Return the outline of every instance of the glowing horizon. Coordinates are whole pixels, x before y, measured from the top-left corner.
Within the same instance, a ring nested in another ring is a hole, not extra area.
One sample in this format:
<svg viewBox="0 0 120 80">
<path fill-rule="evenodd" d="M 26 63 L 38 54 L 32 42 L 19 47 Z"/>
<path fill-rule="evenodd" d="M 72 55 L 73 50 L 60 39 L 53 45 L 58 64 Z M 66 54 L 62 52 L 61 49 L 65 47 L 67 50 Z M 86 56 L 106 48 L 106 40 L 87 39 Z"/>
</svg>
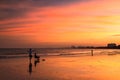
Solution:
<svg viewBox="0 0 120 80">
<path fill-rule="evenodd" d="M 120 10 L 119 0 L 99 0 L 101 1 L 95 0 L 60 0 L 62 1 L 49 0 L 43 1 L 45 0 L 22 0 L 24 1 L 10 0 L 10 3 L 6 0 L 1 0 L 0 7 L 0 34 L 0 38 L 1 48 L 4 47 L 53 47 L 57 46 L 78 45 L 99 46 L 103 46 L 109 43 L 113 43 L 120 44 L 119 39 L 120 41 L 120 32 L 119 34 L 120 26 L 120 13 L 119 8 Z"/>
</svg>

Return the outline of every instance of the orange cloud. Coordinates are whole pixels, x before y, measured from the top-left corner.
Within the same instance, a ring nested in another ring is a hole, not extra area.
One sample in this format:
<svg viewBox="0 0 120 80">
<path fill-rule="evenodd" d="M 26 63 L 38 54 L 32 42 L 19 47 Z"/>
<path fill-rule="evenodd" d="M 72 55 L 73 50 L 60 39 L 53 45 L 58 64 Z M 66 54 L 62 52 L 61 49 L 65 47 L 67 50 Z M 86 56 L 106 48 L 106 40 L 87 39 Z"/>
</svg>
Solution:
<svg viewBox="0 0 120 80">
<path fill-rule="evenodd" d="M 119 44 L 119 38 L 115 38 L 115 37 L 111 35 L 118 34 L 119 34 L 120 27 L 119 26 L 120 19 L 119 4 L 118 4 L 120 1 L 116 0 L 115 1 L 111 0 L 100 0 L 102 1 L 95 0 L 97 1 L 93 0 L 92 1 L 82 2 L 84 3 L 79 2 L 67 5 L 62 6 L 64 5 L 59 4 L 59 6 L 50 6 L 54 4 L 50 3 L 49 5 L 39 6 L 30 6 L 31 10 L 28 8 L 30 4 L 30 3 L 26 5 L 28 11 L 19 17 L 1 21 L 0 24 L 0 34 L 1 36 L 5 36 L 20 37 L 17 39 L 21 39 L 24 38 L 25 42 L 23 40 L 23 43 L 27 42 L 27 41 L 33 44 L 38 44 L 50 42 L 48 43 L 69 43 L 73 44 L 90 45 L 104 45 L 107 43 L 116 41 L 115 42 Z M 20 8 L 21 8 L 20 4 L 19 7 Z M 26 3 L 25 1 L 24 5 Z"/>
</svg>

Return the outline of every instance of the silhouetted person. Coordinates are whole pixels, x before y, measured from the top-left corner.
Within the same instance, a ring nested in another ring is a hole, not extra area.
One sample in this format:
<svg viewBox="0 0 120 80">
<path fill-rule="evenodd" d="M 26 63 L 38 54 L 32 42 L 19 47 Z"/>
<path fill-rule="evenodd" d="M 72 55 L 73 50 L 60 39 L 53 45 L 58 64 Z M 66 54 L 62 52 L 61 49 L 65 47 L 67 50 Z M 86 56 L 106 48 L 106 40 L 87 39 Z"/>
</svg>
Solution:
<svg viewBox="0 0 120 80">
<path fill-rule="evenodd" d="M 93 56 L 93 50 L 91 50 L 91 56 Z"/>
<path fill-rule="evenodd" d="M 28 51 L 30 60 L 32 57 L 32 52 L 33 52 L 35 51 L 30 48 Z"/>
<path fill-rule="evenodd" d="M 35 52 L 34 54 L 34 58 L 39 60 L 40 56 L 38 56 Z"/>
</svg>

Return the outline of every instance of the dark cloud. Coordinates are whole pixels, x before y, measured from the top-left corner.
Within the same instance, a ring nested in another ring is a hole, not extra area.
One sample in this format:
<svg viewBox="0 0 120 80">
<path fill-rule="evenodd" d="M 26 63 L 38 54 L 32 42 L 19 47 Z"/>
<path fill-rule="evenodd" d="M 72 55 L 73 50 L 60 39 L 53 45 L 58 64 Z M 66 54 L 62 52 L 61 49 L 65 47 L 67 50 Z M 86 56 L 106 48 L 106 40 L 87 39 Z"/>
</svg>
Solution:
<svg viewBox="0 0 120 80">
<path fill-rule="evenodd" d="M 2 24 L 0 24 L 1 28 L 0 26 L 0 30 L 3 26 L 3 29 L 5 25 L 6 27 L 9 26 L 22 25 L 26 24 L 37 23 L 41 21 L 35 20 L 32 21 L 25 21 L 17 22 L 13 22 Z"/>
<path fill-rule="evenodd" d="M 33 10 L 31 9 L 29 4 L 31 3 L 27 1 L 31 1 L 29 0 L 0 0 L 0 21 L 13 19 L 20 18 L 26 16 L 26 13 L 30 12 L 31 11 Z"/>
<path fill-rule="evenodd" d="M 91 1 L 89 0 L 32 0 L 33 4 L 31 5 L 36 6 L 47 6 L 45 7 L 50 6 L 58 6 L 65 5 L 76 2 L 82 2 Z"/>
<path fill-rule="evenodd" d="M 17 18 L 22 16 L 26 14 L 25 13 L 30 9 L 22 8 L 0 8 L 0 13 L 1 17 L 0 15 L 0 20 L 5 20 L 13 18 Z"/>
<path fill-rule="evenodd" d="M 90 0 L 0 0 L 0 21 L 1 21 L 7 20 L 8 21 L 12 19 L 17 20 L 15 19 L 22 18 L 26 18 L 27 14 L 27 13 L 34 12 L 35 9 L 36 11 L 36 8 L 50 7 L 59 6 L 65 6 L 69 4 L 71 4 L 77 2 L 81 2 L 92 1 Z M 4 36 L 6 35 L 1 36 L 2 34 L 0 36 L 0 41 L 1 45 L 0 47 L 18 47 L 19 45 L 19 47 L 23 46 L 21 47 L 28 45 L 27 47 L 29 47 L 34 45 L 36 44 L 30 44 L 33 43 L 28 41 L 31 39 L 27 39 L 28 37 L 23 35 L 19 36 Z M 6 32 L 10 31 L 11 32 L 15 30 L 15 31 L 23 33 L 20 29 L 10 29 L 13 28 L 17 28 L 17 27 L 19 28 L 24 27 L 26 26 L 22 26 L 27 23 L 32 23 L 35 21 L 27 21 L 29 22 L 23 21 L 25 22 L 15 22 L 0 24 L 0 32 Z M 19 24 L 24 24 L 18 26 L 17 25 Z M 24 36 L 24 38 L 22 37 Z"/>
<path fill-rule="evenodd" d="M 89 0 L 0 0 L 0 21 L 7 20 L 15 19 L 23 17 L 26 17 L 27 15 L 27 13 L 32 12 L 36 9 L 35 8 L 47 7 L 52 6 L 61 6 L 65 5 L 65 7 L 68 3 L 69 4 L 76 2 L 80 2 L 91 1 Z M 0 25 L 0 27 L 2 26 L 4 25 Z"/>
<path fill-rule="evenodd" d="M 23 3 L 27 1 L 30 1 L 28 0 L 0 0 L 0 4 L 7 5 L 13 5 Z"/>
<path fill-rule="evenodd" d="M 23 4 L 29 4 L 43 6 L 50 6 L 61 5 L 65 4 L 64 5 L 75 2 L 81 2 L 92 1 L 90 0 L 0 0 L 0 4 L 8 5 L 12 5 Z"/>
<path fill-rule="evenodd" d="M 4 24 L 0 24 L 0 32 L 8 32 L 9 29 L 14 28 L 15 28 L 19 27 L 17 28 L 22 27 L 24 28 L 28 26 L 24 26 L 24 24 L 29 24 L 33 23 L 31 24 L 41 22 L 36 20 L 34 21 L 28 21 L 16 22 L 12 22 Z M 10 30 L 9 32 L 11 32 Z M 30 27 L 30 26 L 29 25 L 29 27 Z M 12 29 L 12 31 L 13 31 L 13 30 Z"/>
</svg>

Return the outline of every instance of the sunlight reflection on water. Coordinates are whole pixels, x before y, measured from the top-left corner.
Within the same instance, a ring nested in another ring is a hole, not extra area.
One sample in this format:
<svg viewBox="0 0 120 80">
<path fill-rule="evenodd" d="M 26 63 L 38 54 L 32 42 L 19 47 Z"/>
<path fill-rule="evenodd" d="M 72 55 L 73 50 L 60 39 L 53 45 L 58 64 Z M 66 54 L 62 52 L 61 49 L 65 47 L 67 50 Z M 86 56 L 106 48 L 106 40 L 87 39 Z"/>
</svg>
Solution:
<svg viewBox="0 0 120 80">
<path fill-rule="evenodd" d="M 40 61 L 36 61 L 33 57 L 31 61 L 30 62 L 28 57 L 15 58 L 11 58 L 3 59 L 5 58 L 0 59 L 0 79 L 3 80 L 107 80 L 105 79 L 114 80 L 120 80 L 120 54 L 116 54 L 118 55 L 110 55 L 112 56 L 107 55 L 103 55 L 87 56 L 82 56 L 84 57 L 78 56 L 41 56 Z M 116 52 L 117 51 L 113 51 L 111 52 Z M 45 59 L 45 61 L 42 60 Z M 95 51 L 98 52 L 100 51 Z M 110 52 L 112 51 L 108 51 Z"/>
<path fill-rule="evenodd" d="M 34 63 L 34 58 L 32 61 L 32 71 L 30 76 L 29 71 L 29 60 L 27 58 L 11 59 L 2 59 L 0 60 L 1 62 L 0 68 L 2 69 L 0 72 L 0 78 L 3 80 L 10 80 L 8 79 L 15 80 L 28 80 L 30 78 L 32 80 L 103 80 L 107 79 L 112 80 L 118 80 L 120 79 L 119 75 L 120 75 L 120 55 L 117 55 L 113 56 L 98 56 L 76 57 L 43 57 L 47 60 L 45 61 L 40 61 L 36 66 L 35 68 Z"/>
</svg>

